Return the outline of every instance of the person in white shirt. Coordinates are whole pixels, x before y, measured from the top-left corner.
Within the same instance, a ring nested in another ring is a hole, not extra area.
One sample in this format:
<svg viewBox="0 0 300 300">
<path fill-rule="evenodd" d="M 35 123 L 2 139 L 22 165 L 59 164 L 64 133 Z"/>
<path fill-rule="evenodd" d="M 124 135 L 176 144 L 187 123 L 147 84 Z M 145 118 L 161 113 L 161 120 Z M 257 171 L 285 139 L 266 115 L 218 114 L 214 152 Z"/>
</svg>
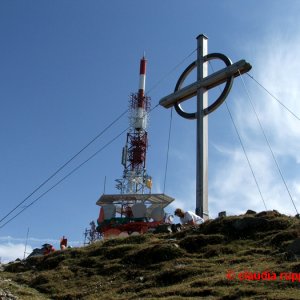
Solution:
<svg viewBox="0 0 300 300">
<path fill-rule="evenodd" d="M 203 223 L 204 221 L 202 218 L 191 211 L 186 211 L 185 213 L 182 209 L 178 208 L 177 208 L 174 213 L 175 215 L 179 217 L 182 224 L 185 225 L 198 225 Z"/>
</svg>

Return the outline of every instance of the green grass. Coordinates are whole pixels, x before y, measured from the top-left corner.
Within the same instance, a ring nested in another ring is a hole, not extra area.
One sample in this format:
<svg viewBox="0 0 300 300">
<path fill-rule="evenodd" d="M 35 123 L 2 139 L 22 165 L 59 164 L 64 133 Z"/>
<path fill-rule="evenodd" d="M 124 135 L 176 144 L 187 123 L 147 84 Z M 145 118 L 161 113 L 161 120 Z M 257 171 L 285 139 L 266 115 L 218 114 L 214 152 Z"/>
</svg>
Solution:
<svg viewBox="0 0 300 300">
<path fill-rule="evenodd" d="M 95 243 L 86 247 L 58 251 L 48 256 L 30 259 L 24 262 L 18 262 L 7 265 L 6 270 L 0 273 L 5 288 L 21 299 L 165 299 L 299 299 L 300 283 L 283 280 L 240 280 L 237 275 L 242 272 L 263 272 L 267 270 L 278 275 L 282 272 L 300 273 L 300 262 L 286 252 L 287 245 L 300 236 L 300 223 L 298 219 L 270 212 L 253 215 L 227 217 L 209 221 L 198 227 L 191 227 L 175 234 L 149 234 Z M 227 277 L 228 270 L 236 275 L 231 281 Z"/>
</svg>

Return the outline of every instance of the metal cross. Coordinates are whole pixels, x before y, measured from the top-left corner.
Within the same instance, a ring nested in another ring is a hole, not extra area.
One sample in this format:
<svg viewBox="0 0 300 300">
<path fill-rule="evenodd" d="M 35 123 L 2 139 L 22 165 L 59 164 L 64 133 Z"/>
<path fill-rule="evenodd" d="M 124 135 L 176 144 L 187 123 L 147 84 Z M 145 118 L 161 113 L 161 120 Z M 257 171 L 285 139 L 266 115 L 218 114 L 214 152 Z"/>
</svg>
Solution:
<svg viewBox="0 0 300 300">
<path fill-rule="evenodd" d="M 205 219 L 208 219 L 208 130 L 208 114 L 217 109 L 225 100 L 232 86 L 234 78 L 250 70 L 253 67 L 243 59 L 233 64 L 229 58 L 223 54 L 217 53 L 207 54 L 207 37 L 202 34 L 197 37 L 197 60 L 190 64 L 181 75 L 178 80 L 175 89 L 173 93 L 161 99 L 159 104 L 166 108 L 174 106 L 177 113 L 181 116 L 187 119 L 197 119 L 197 141 L 196 145 L 197 149 L 196 174 L 196 213 Z M 226 82 L 224 89 L 216 101 L 208 106 L 208 90 L 217 86 Z M 197 110 L 194 114 L 186 112 L 181 108 L 180 103 L 195 96 L 197 97 Z M 225 63 L 226 67 L 212 74 L 208 75 L 208 61 L 214 59 L 220 59 Z M 184 81 L 195 67 L 197 71 L 197 81 L 185 87 L 181 88 Z"/>
</svg>

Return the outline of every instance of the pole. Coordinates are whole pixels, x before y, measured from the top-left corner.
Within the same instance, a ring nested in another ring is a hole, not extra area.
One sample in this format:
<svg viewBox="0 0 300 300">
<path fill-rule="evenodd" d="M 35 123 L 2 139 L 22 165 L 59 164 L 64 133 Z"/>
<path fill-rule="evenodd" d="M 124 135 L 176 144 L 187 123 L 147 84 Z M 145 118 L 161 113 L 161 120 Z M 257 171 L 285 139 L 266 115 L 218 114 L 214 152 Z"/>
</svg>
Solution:
<svg viewBox="0 0 300 300">
<path fill-rule="evenodd" d="M 106 177 L 105 175 L 104 181 L 103 194 L 105 194 L 106 186 Z"/>
<path fill-rule="evenodd" d="M 25 259 L 27 252 L 26 254 L 27 246 L 29 231 L 29 226 L 28 228 L 26 238 L 25 246 L 23 260 Z"/>
<path fill-rule="evenodd" d="M 196 214 L 200 216 L 205 219 L 208 219 L 208 115 L 204 115 L 204 110 L 208 105 L 208 93 L 206 88 L 201 88 L 197 90 L 197 140 L 196 145 L 197 149 L 196 168 Z M 203 35 L 199 35 L 197 38 L 197 81 L 202 81 L 204 77 L 207 77 L 208 71 L 207 63 L 204 59 L 204 56 L 206 56 L 208 51 L 207 46 L 207 37 Z"/>
</svg>

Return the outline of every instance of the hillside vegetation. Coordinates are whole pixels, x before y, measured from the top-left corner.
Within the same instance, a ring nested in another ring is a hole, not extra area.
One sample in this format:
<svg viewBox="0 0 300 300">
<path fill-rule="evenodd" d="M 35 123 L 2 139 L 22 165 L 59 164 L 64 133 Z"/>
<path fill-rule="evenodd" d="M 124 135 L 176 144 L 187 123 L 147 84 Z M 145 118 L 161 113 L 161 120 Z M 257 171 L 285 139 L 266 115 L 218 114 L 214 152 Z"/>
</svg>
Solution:
<svg viewBox="0 0 300 300">
<path fill-rule="evenodd" d="M 274 211 L 257 213 L 251 212 L 241 216 L 224 217 L 208 221 L 198 227 L 190 227 L 176 233 L 148 234 L 98 242 L 86 247 L 57 251 L 47 256 L 31 258 L 25 261 L 9 263 L 1 274 L 0 299 L 149 299 L 300 299 L 300 293 L 300 224 L 299 219 L 282 215 Z"/>
</svg>

